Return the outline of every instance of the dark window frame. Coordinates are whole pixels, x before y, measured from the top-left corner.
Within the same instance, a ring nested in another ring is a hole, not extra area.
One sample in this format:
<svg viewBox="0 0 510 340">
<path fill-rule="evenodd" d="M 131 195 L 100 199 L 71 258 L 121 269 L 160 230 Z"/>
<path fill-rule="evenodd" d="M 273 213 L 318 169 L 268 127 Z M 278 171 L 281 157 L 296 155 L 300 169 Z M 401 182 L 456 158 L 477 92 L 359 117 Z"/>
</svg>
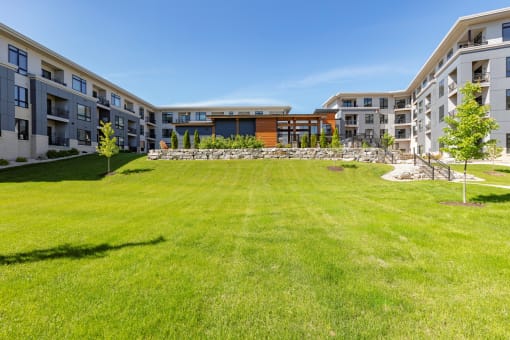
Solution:
<svg viewBox="0 0 510 340">
<path fill-rule="evenodd" d="M 80 120 L 88 122 L 92 121 L 91 120 L 91 111 L 90 107 L 82 104 L 77 103 L 77 119 Z M 84 112 L 83 113 L 79 112 L 81 111 L 80 108 L 82 107 L 84 108 Z"/>
<path fill-rule="evenodd" d="M 387 109 L 389 104 L 389 101 L 387 97 L 383 97 L 379 98 L 379 107 L 382 109 Z"/>
<path fill-rule="evenodd" d="M 78 76 L 73 74 L 72 77 L 72 89 L 82 93 L 85 94 L 87 94 L 87 81 L 84 79 Z"/>
<path fill-rule="evenodd" d="M 373 103 L 372 98 L 364 98 L 363 103 L 364 107 L 372 107 Z"/>
<path fill-rule="evenodd" d="M 163 112 L 162 115 L 162 123 L 165 124 L 172 124 L 173 122 L 173 112 Z"/>
<path fill-rule="evenodd" d="M 439 107 L 438 114 L 438 118 L 439 122 L 443 122 L 444 120 L 445 111 L 445 107 L 446 106 L 442 105 Z"/>
<path fill-rule="evenodd" d="M 510 89 L 506 89 L 506 110 L 510 110 Z"/>
<path fill-rule="evenodd" d="M 507 57 L 506 60 L 506 77 L 510 77 L 510 57 Z"/>
<path fill-rule="evenodd" d="M 28 89 L 24 87 L 16 85 L 14 85 L 14 102 L 15 106 L 26 108 L 28 108 Z M 24 91 L 24 99 L 21 98 L 21 93 L 23 93 Z"/>
<path fill-rule="evenodd" d="M 207 112 L 195 112 L 195 117 L 197 121 L 206 121 L 207 118 L 206 113 Z"/>
<path fill-rule="evenodd" d="M 502 40 L 505 41 L 510 41 L 510 22 L 507 22 L 502 24 Z"/>
<path fill-rule="evenodd" d="M 439 98 L 443 97 L 445 94 L 445 79 L 443 79 L 439 81 L 438 92 L 438 94 Z"/>
<path fill-rule="evenodd" d="M 77 137 L 78 145 L 91 145 L 91 132 L 90 130 L 80 129 L 78 127 L 77 132 Z M 87 137 L 88 135 L 88 139 Z"/>
<path fill-rule="evenodd" d="M 28 75 L 28 57 L 27 52 L 9 44 L 8 47 L 8 62 L 10 63 L 18 66 L 17 73 L 24 75 Z M 19 65 L 23 62 L 24 60 L 24 65 Z M 16 60 L 11 60 L 14 59 Z"/>
<path fill-rule="evenodd" d="M 118 95 L 114 93 L 111 93 L 111 105 L 118 107 L 121 107 L 121 97 Z"/>
<path fill-rule="evenodd" d="M 125 125 L 125 122 L 124 117 L 116 115 L 115 118 L 115 128 L 118 129 L 124 129 Z"/>
<path fill-rule="evenodd" d="M 374 124 L 374 114 L 365 114 L 365 124 Z"/>
<path fill-rule="evenodd" d="M 16 119 L 16 126 L 18 138 L 18 140 L 29 140 L 29 121 L 24 119 Z"/>
</svg>

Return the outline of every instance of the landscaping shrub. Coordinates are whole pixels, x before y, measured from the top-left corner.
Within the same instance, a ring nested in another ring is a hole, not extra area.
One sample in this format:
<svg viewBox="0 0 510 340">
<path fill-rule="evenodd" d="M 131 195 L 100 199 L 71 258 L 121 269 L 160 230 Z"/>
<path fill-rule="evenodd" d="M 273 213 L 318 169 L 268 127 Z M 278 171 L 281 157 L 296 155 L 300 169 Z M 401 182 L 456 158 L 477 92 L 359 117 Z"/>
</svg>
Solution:
<svg viewBox="0 0 510 340">
<path fill-rule="evenodd" d="M 199 148 L 200 141 L 200 137 L 198 132 L 196 129 L 194 132 L 194 142 L 193 146 L 195 149 Z"/>
<path fill-rule="evenodd" d="M 27 162 L 27 158 L 23 157 L 17 157 L 15 161 L 18 162 Z"/>
<path fill-rule="evenodd" d="M 0 166 L 4 166 L 9 165 L 9 161 L 4 159 L 0 159 Z"/>
<path fill-rule="evenodd" d="M 310 147 L 315 148 L 317 147 L 317 136 L 316 134 L 312 134 L 310 140 Z"/>
<path fill-rule="evenodd" d="M 75 148 L 71 148 L 73 149 L 65 150 L 48 150 L 46 154 L 46 155 L 48 159 L 52 159 L 66 157 L 79 154 L 79 151 Z"/>
<path fill-rule="evenodd" d="M 308 134 L 304 134 L 303 136 L 302 134 L 301 141 L 301 148 L 307 148 L 309 147 L 308 142 Z"/>
<path fill-rule="evenodd" d="M 186 149 L 190 149 L 191 147 L 191 145 L 190 138 L 188 130 L 186 130 L 183 137 L 183 148 Z"/>
<path fill-rule="evenodd" d="M 178 139 L 175 130 L 172 130 L 171 137 L 171 148 L 175 150 L 176 149 L 178 148 Z"/>
<path fill-rule="evenodd" d="M 212 137 L 202 138 L 199 145 L 199 149 L 225 149 L 260 148 L 264 148 L 264 143 L 261 141 L 256 139 L 256 137 L 247 135 L 245 136 L 238 135 L 234 137 L 225 138 L 221 136 L 217 137 L 213 135 Z"/>
</svg>

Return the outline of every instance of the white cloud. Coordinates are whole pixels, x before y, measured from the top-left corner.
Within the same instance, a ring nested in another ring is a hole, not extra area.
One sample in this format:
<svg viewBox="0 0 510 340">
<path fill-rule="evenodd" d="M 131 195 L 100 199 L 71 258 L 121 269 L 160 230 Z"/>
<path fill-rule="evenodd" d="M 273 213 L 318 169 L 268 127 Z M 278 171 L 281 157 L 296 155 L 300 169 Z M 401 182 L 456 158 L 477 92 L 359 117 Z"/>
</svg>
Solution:
<svg viewBox="0 0 510 340">
<path fill-rule="evenodd" d="M 274 105 L 279 106 L 288 105 L 288 103 L 283 103 L 282 101 L 270 98 L 221 98 L 217 99 L 213 99 L 201 101 L 191 102 L 186 102 L 176 103 L 168 105 L 163 105 L 168 107 L 177 106 L 181 106 L 192 107 L 199 106 L 197 107 L 216 106 L 240 106 L 249 105 L 256 106 L 258 105 L 263 106 L 267 106 Z"/>
<path fill-rule="evenodd" d="M 385 65 L 380 65 L 376 66 L 365 66 L 361 67 L 357 66 L 337 68 L 326 71 L 313 74 L 297 80 L 285 82 L 280 85 L 281 88 L 305 88 L 327 83 L 337 83 L 343 80 L 362 77 L 374 77 L 383 75 L 387 75 L 391 73 L 407 73 L 406 71 L 393 66 Z"/>
</svg>

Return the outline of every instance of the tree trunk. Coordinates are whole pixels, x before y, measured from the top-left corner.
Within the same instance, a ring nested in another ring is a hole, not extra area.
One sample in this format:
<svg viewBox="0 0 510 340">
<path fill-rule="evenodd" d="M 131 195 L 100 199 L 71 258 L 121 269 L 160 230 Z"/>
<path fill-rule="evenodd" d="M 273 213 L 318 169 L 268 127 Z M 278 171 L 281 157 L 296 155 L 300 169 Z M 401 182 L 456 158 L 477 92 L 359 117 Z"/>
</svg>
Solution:
<svg viewBox="0 0 510 340">
<path fill-rule="evenodd" d="M 107 161 L 107 166 L 108 170 L 107 168 L 107 174 L 110 174 L 110 159 L 108 156 Z"/>
<path fill-rule="evenodd" d="M 463 190 L 463 202 L 465 205 L 466 201 L 466 188 L 467 182 L 467 161 L 466 159 L 464 166 L 464 173 Z"/>
</svg>

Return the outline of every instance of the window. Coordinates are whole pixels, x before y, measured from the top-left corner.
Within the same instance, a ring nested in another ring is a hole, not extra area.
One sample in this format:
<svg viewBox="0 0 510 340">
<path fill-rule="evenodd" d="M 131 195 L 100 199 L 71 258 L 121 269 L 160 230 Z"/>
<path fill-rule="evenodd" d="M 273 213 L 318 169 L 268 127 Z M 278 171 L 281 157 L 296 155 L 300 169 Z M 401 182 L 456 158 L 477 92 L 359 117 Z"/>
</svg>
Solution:
<svg viewBox="0 0 510 340">
<path fill-rule="evenodd" d="M 510 89 L 507 89 L 506 92 L 506 109 L 509 110 L 510 110 Z"/>
<path fill-rule="evenodd" d="M 139 117 L 140 119 L 144 119 L 144 109 L 145 108 L 141 107 L 139 109 Z"/>
<path fill-rule="evenodd" d="M 263 115 L 263 111 L 255 111 L 255 115 Z"/>
<path fill-rule="evenodd" d="M 444 61 L 445 60 L 441 59 L 438 64 L 438 69 L 439 69 L 443 66 L 444 62 Z"/>
<path fill-rule="evenodd" d="M 509 154 L 510 154 L 510 134 L 506 134 L 506 153 Z"/>
<path fill-rule="evenodd" d="M 198 121 L 205 121 L 206 119 L 206 112 L 196 112 L 195 114 L 197 122 Z"/>
<path fill-rule="evenodd" d="M 19 141 L 20 140 L 28 140 L 29 138 L 29 124 L 28 120 L 20 119 L 16 119 L 16 124 L 18 136 Z"/>
<path fill-rule="evenodd" d="M 42 69 L 42 77 L 50 80 L 52 79 L 52 75 L 51 72 L 44 69 Z"/>
<path fill-rule="evenodd" d="M 345 99 L 343 100 L 342 101 L 342 107 L 354 107 L 356 106 L 355 101 L 354 99 Z"/>
<path fill-rule="evenodd" d="M 382 137 L 386 134 L 384 133 L 387 133 L 387 129 L 380 129 L 380 137 Z"/>
<path fill-rule="evenodd" d="M 448 52 L 446 57 L 448 61 L 453 55 L 453 49 L 450 49 Z"/>
<path fill-rule="evenodd" d="M 115 128 L 118 129 L 124 129 L 124 118 L 119 116 L 115 116 Z"/>
<path fill-rule="evenodd" d="M 122 149 L 124 148 L 124 137 L 120 136 L 116 136 L 117 140 L 116 139 L 117 145 L 120 149 Z"/>
<path fill-rule="evenodd" d="M 120 96 L 113 93 L 111 95 L 111 104 L 114 106 L 120 107 L 121 105 L 121 100 Z"/>
<path fill-rule="evenodd" d="M 443 95 L 444 97 L 445 87 L 444 85 L 445 83 L 444 79 L 439 82 L 439 89 L 438 87 L 439 93 L 439 94 L 440 99 Z"/>
<path fill-rule="evenodd" d="M 365 117 L 365 123 L 368 124 L 373 124 L 374 122 L 374 114 L 366 114 Z"/>
<path fill-rule="evenodd" d="M 77 119 L 80 120 L 90 122 L 91 120 L 91 114 L 90 107 L 79 104 L 77 104 Z"/>
<path fill-rule="evenodd" d="M 14 88 L 14 92 L 15 106 L 17 106 L 27 108 L 28 106 L 28 89 L 15 85 Z"/>
<path fill-rule="evenodd" d="M 383 114 L 379 116 L 380 118 L 380 124 L 387 124 L 388 122 L 388 115 L 385 115 Z"/>
<path fill-rule="evenodd" d="M 421 113 L 419 114 L 423 113 L 423 101 L 420 101 L 418 104 L 418 113 Z"/>
<path fill-rule="evenodd" d="M 510 57 L 507 57 L 506 60 L 506 76 L 509 77 L 510 77 Z"/>
<path fill-rule="evenodd" d="M 439 108 L 439 114 L 438 116 L 439 122 L 443 122 L 444 120 L 444 115 L 445 111 L 444 109 L 444 105 L 441 105 Z"/>
<path fill-rule="evenodd" d="M 510 22 L 508 23 L 503 23 L 502 28 L 502 35 L 503 41 L 510 41 Z"/>
<path fill-rule="evenodd" d="M 374 133 L 373 129 L 366 129 L 365 132 L 365 136 L 370 139 L 372 139 L 374 135 Z"/>
<path fill-rule="evenodd" d="M 77 133 L 78 145 L 91 145 L 91 132 L 88 130 L 81 129 L 77 129 Z"/>
<path fill-rule="evenodd" d="M 72 78 L 72 88 L 75 90 L 85 94 L 87 93 L 86 84 L 86 80 L 83 79 L 75 75 L 73 75 Z"/>
<path fill-rule="evenodd" d="M 364 98 L 364 107 L 372 107 L 372 98 Z"/>
<path fill-rule="evenodd" d="M 144 127 L 142 124 L 140 127 L 140 135 L 144 135 Z"/>
<path fill-rule="evenodd" d="M 379 107 L 382 109 L 387 109 L 388 107 L 388 98 L 379 98 Z"/>
<path fill-rule="evenodd" d="M 170 138 L 171 136 L 172 129 L 162 129 L 162 137 L 165 138 Z"/>
<path fill-rule="evenodd" d="M 162 123 L 164 124 L 168 124 L 173 122 L 173 113 L 171 112 L 163 112 L 162 115 Z"/>
<path fill-rule="evenodd" d="M 11 45 L 9 45 L 9 52 L 8 59 L 9 63 L 19 66 L 17 72 L 23 75 L 27 75 L 27 52 L 19 49 Z"/>
</svg>

